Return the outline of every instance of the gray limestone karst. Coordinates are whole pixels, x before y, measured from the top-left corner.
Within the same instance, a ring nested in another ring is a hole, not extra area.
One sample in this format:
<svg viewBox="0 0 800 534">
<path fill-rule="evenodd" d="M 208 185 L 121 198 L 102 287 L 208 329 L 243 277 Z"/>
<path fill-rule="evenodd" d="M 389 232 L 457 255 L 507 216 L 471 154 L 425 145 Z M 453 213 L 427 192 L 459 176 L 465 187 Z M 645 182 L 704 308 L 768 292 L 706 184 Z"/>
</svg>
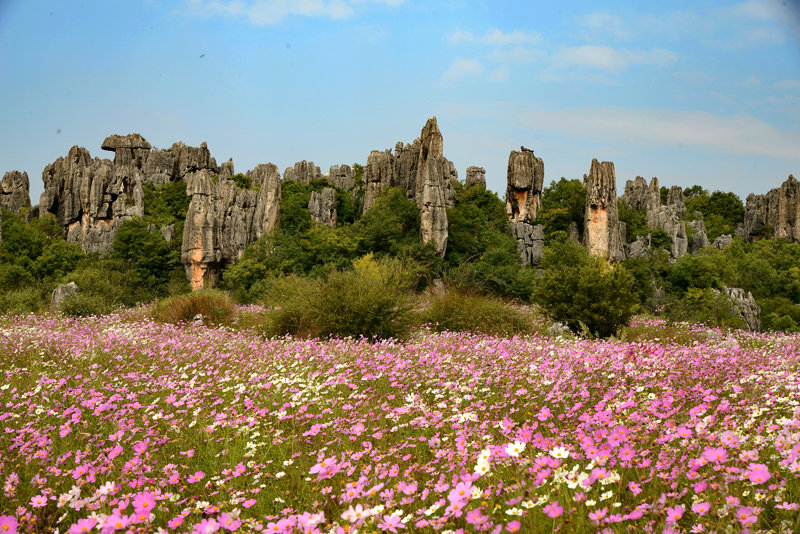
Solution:
<svg viewBox="0 0 800 534">
<path fill-rule="evenodd" d="M 474 185 L 480 185 L 486 188 L 485 168 L 476 166 L 471 166 L 466 169 L 465 183 L 465 187 L 468 188 L 472 187 Z"/>
<path fill-rule="evenodd" d="M 14 170 L 5 173 L 0 183 L 0 209 L 5 209 L 19 215 L 22 210 L 31 206 L 29 194 L 29 179 L 27 173 Z"/>
<path fill-rule="evenodd" d="M 506 207 L 507 212 L 512 222 L 529 221 L 535 220 L 541 204 L 541 195 L 544 179 L 544 169 L 543 160 L 535 156 L 533 151 L 522 146 L 519 151 L 511 151 L 508 161 L 507 174 Z"/>
<path fill-rule="evenodd" d="M 235 173 L 233 161 L 231 157 L 228 161 L 224 162 L 220 165 L 219 172 L 219 179 L 229 179 L 233 177 Z"/>
<path fill-rule="evenodd" d="M 740 288 L 731 288 L 723 286 L 722 293 L 732 302 L 734 311 L 743 318 L 750 331 L 759 331 L 761 327 L 761 309 L 750 292 L 746 292 Z M 720 295 L 719 290 L 713 289 L 714 294 Z"/>
<path fill-rule="evenodd" d="M 661 204 L 660 189 L 658 179 L 653 176 L 649 186 L 644 178 L 638 176 L 633 180 L 626 181 L 623 197 L 628 206 L 641 212 L 649 211 L 658 208 Z"/>
<path fill-rule="evenodd" d="M 667 204 L 648 211 L 646 215 L 647 219 L 647 223 L 649 227 L 663 230 L 668 234 L 672 241 L 670 252 L 673 259 L 678 259 L 687 253 L 689 245 L 685 225 L 681 218 L 686 211 L 682 190 L 679 186 L 673 186 L 668 193 Z"/>
<path fill-rule="evenodd" d="M 532 225 L 525 221 L 511 222 L 512 235 L 516 241 L 517 249 L 522 265 L 538 265 L 541 261 L 543 256 L 544 240 L 544 236 L 543 225 Z"/>
<path fill-rule="evenodd" d="M 420 224 L 423 243 L 432 242 L 438 254 L 443 257 L 445 253 L 448 238 L 447 203 L 447 190 L 449 185 L 452 190 L 450 179 L 454 170 L 451 162 L 443 157 L 443 138 L 438 126 L 436 118 L 432 117 L 426 123 L 422 130 L 420 138 L 421 146 L 417 168 L 417 173 L 415 199 L 420 212 Z"/>
<path fill-rule="evenodd" d="M 231 179 L 220 177 L 215 184 L 205 169 L 191 174 L 186 178 L 187 192 L 191 200 L 184 225 L 181 260 L 193 289 L 201 289 L 215 285 L 222 269 L 234 263 L 240 258 L 247 246 L 275 228 L 279 218 L 280 188 L 280 175 L 275 164 L 262 164 L 247 173 L 259 189 L 242 189 Z"/>
<path fill-rule="evenodd" d="M 717 237 L 711 245 L 712 246 L 717 248 L 721 250 L 728 246 L 732 244 L 733 240 L 733 236 L 726 234 L 724 234 Z"/>
<path fill-rule="evenodd" d="M 328 175 L 328 179 L 333 186 L 348 190 L 352 189 L 354 185 L 354 179 L 353 170 L 348 164 L 344 164 L 340 165 L 336 165 L 332 166 Z"/>
<path fill-rule="evenodd" d="M 763 237 L 771 237 L 777 239 L 784 238 L 791 242 L 800 242 L 800 183 L 790 174 L 787 179 L 781 186 L 761 195 L 749 194 L 746 200 L 744 221 L 738 225 L 737 232 L 742 238 L 749 241 Z"/>
<path fill-rule="evenodd" d="M 169 244 L 175 236 L 175 223 L 169 225 L 161 227 L 160 231 L 164 239 Z"/>
<path fill-rule="evenodd" d="M 651 237 L 649 233 L 647 237 L 638 235 L 634 241 L 627 245 L 626 258 L 635 258 L 646 257 L 650 255 Z"/>
<path fill-rule="evenodd" d="M 625 245 L 624 224 L 620 225 L 618 218 L 615 169 L 613 162 L 600 162 L 593 158 L 589 174 L 584 176 L 584 183 L 587 193 L 584 223 L 584 244 L 592 255 L 606 258 L 610 261 L 621 261 L 625 259 L 624 243 Z"/>
<path fill-rule="evenodd" d="M 313 221 L 319 223 L 332 227 L 336 227 L 337 211 L 336 189 L 326 187 L 320 192 L 312 191 L 308 205 L 309 212 Z"/>
<path fill-rule="evenodd" d="M 312 180 L 323 177 L 319 167 L 315 165 L 313 161 L 303 161 L 296 162 L 293 167 L 287 167 L 284 172 L 283 179 L 286 180 L 291 180 L 304 185 L 309 184 Z"/>
<path fill-rule="evenodd" d="M 76 282 L 70 282 L 66 284 L 58 285 L 53 291 L 51 297 L 50 309 L 55 311 L 60 309 L 66 299 L 80 292 Z"/>
<path fill-rule="evenodd" d="M 690 222 L 690 226 L 695 230 L 695 234 L 692 239 L 691 250 L 691 254 L 696 254 L 701 250 L 710 246 L 710 242 L 707 236 L 706 228 L 703 220 L 695 220 Z"/>
</svg>

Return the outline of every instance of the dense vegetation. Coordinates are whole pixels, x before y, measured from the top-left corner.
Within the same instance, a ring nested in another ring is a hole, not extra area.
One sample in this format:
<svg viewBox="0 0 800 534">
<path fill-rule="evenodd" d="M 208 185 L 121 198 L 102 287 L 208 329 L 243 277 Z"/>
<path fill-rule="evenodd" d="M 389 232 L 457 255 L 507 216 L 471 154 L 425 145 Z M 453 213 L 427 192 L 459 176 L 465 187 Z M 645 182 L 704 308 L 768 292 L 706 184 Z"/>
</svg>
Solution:
<svg viewBox="0 0 800 534">
<path fill-rule="evenodd" d="M 545 188 L 536 223 L 544 225 L 545 251 L 543 263 L 535 269 L 521 266 L 503 200 L 483 187 L 455 185 L 455 204 L 448 209 L 449 239 L 445 257 L 439 257 L 432 246 L 420 243 L 420 211 L 402 189 L 386 189 L 362 215 L 362 196 L 337 187 L 337 223 L 334 228 L 312 222 L 307 206 L 312 192 L 332 186 L 325 177 L 304 185 L 289 180 L 282 184 L 279 228 L 248 247 L 240 261 L 223 272 L 220 287 L 238 302 L 272 305 L 281 310 L 266 321 L 266 334 L 403 336 L 412 323 L 431 322 L 437 328 L 456 330 L 467 328 L 489 332 L 525 331 L 525 321 L 513 313 L 507 303 L 538 304 L 545 312 L 571 329 L 605 337 L 618 333 L 634 313 L 661 313 L 674 320 L 702 321 L 710 325 L 740 327 L 744 324 L 728 300 L 717 292 L 724 287 L 740 287 L 752 293 L 761 307 L 764 329 L 800 331 L 800 244 L 767 239 L 746 244 L 737 238 L 724 251 L 713 247 L 671 263 L 669 234 L 647 226 L 647 215 L 618 200 L 619 219 L 627 224 L 627 241 L 648 235 L 651 254 L 612 266 L 589 256 L 580 244 L 586 192 L 581 181 L 561 178 Z M 85 255 L 77 245 L 65 242 L 55 218 L 49 214 L 29 222 L 4 210 L 2 242 L 0 246 L 0 312 L 34 312 L 48 307 L 50 294 L 57 284 L 74 281 L 81 291 L 64 303 L 62 311 L 75 316 L 106 313 L 117 307 L 180 296 L 189 290 L 180 260 L 181 235 L 189 203 L 183 183 L 144 184 L 145 215 L 123 223 L 109 253 Z M 686 222 L 703 216 L 709 238 L 732 233 L 745 212 L 741 200 L 732 193 L 711 192 L 695 186 L 685 189 Z M 160 309 L 184 317 L 177 310 L 197 305 L 179 299 Z M 439 289 L 426 295 L 422 308 L 418 306 L 420 292 L 435 287 Z M 160 229 L 173 228 L 175 237 L 168 243 Z M 252 187 L 245 176 L 236 176 L 240 187 Z M 357 179 L 364 170 L 357 165 Z"/>
</svg>

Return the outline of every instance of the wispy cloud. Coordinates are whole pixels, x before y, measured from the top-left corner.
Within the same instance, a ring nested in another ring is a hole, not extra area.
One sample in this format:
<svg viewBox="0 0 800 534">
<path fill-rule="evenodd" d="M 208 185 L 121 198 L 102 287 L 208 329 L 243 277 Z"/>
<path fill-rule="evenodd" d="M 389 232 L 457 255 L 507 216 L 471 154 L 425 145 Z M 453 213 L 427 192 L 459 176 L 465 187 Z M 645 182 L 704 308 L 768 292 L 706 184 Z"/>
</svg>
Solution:
<svg viewBox="0 0 800 534">
<path fill-rule="evenodd" d="M 538 129 L 551 130 L 604 141 L 612 140 L 619 143 L 692 146 L 717 152 L 763 156 L 799 161 L 800 132 L 781 129 L 748 115 L 723 116 L 705 112 L 623 108 L 615 107 L 597 107 L 555 111 L 533 110 L 516 114 L 524 124 Z"/>
<path fill-rule="evenodd" d="M 575 47 L 564 47 L 553 57 L 553 68 L 565 68 L 575 66 L 587 67 L 615 73 L 623 70 L 632 65 L 646 65 L 663 66 L 673 62 L 678 58 L 673 52 L 660 48 L 654 48 L 647 50 L 616 49 L 608 46 L 586 45 Z"/>
<path fill-rule="evenodd" d="M 405 0 L 230 0 L 186 0 L 186 8 L 185 13 L 191 16 L 241 18 L 255 25 L 262 26 L 276 24 L 291 16 L 319 17 L 337 20 L 350 18 L 355 12 L 354 5 L 371 3 L 392 6 L 397 6 Z"/>
<path fill-rule="evenodd" d="M 800 90 L 800 79 L 786 79 L 788 80 L 783 80 L 776 83 L 774 85 L 775 88 L 781 90 Z"/>
<path fill-rule="evenodd" d="M 534 62 L 542 59 L 546 56 L 542 51 L 530 48 L 518 46 L 508 49 L 505 48 L 495 49 L 485 57 L 499 63 L 513 63 L 522 64 Z"/>
<path fill-rule="evenodd" d="M 479 43 L 492 46 L 523 45 L 524 44 L 535 44 L 541 42 L 541 35 L 537 33 L 526 32 L 518 30 L 506 33 L 496 28 L 492 28 L 487 31 L 483 35 L 477 36 L 468 31 L 456 31 L 449 35 L 448 39 L 452 44 L 469 43 Z"/>
<path fill-rule="evenodd" d="M 729 8 L 729 12 L 734 15 L 748 20 L 771 21 L 778 20 L 781 16 L 780 3 L 775 0 L 750 0 L 745 2 L 739 3 Z"/>
<path fill-rule="evenodd" d="M 479 61 L 465 58 L 457 58 L 443 74 L 438 83 L 439 86 L 450 86 L 466 78 L 479 76 L 483 74 L 484 70 L 484 66 Z"/>
<path fill-rule="evenodd" d="M 601 12 L 599 13 L 591 13 L 580 16 L 577 19 L 578 24 L 595 33 L 605 35 L 610 35 L 619 39 L 629 39 L 632 34 L 631 27 L 619 16 L 614 14 Z"/>
</svg>

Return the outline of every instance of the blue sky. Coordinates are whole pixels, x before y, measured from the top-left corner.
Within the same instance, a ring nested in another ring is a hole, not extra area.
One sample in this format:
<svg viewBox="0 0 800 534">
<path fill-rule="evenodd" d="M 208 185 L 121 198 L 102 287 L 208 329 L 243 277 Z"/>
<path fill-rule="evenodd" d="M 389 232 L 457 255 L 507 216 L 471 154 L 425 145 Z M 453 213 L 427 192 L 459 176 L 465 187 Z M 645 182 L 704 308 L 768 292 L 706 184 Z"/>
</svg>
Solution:
<svg viewBox="0 0 800 534">
<path fill-rule="evenodd" d="M 370 151 L 414 140 L 429 116 L 436 115 L 444 137 L 444 154 L 454 162 L 462 179 L 469 164 L 486 167 L 488 187 L 504 197 L 508 152 L 524 144 L 545 160 L 545 184 L 560 177 L 582 178 L 594 157 L 615 162 L 620 195 L 626 179 L 658 176 L 662 185 L 700 185 L 744 195 L 779 186 L 791 172 L 800 176 L 800 8 L 797 1 L 582 2 L 375 0 L 299 0 L 75 1 L 0 0 L 0 172 L 17 169 L 29 172 L 33 204 L 42 191 L 41 170 L 76 144 L 88 148 L 93 156 L 113 157 L 99 148 L 107 134 L 139 132 L 157 147 L 167 147 L 179 139 L 194 146 L 205 140 L 218 163 L 233 157 L 237 172 L 270 160 L 282 169 L 300 159 L 313 160 L 325 171 L 333 164 L 365 162 Z"/>
</svg>

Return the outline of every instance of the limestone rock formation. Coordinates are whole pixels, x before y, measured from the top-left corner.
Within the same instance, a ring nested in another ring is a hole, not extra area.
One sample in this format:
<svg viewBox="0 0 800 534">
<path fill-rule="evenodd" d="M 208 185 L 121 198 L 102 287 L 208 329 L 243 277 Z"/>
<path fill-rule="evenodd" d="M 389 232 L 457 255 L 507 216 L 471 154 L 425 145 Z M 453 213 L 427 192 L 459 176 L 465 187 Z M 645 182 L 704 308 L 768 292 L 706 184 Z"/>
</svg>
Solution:
<svg viewBox="0 0 800 534">
<path fill-rule="evenodd" d="M 68 283 L 57 286 L 52 293 L 51 300 L 50 309 L 54 311 L 59 310 L 66 299 L 78 293 L 79 289 L 75 282 L 70 282 Z"/>
<path fill-rule="evenodd" d="M 732 235 L 724 234 L 717 237 L 714 241 L 711 246 L 715 247 L 721 250 L 728 246 L 732 244 L 733 239 Z"/>
<path fill-rule="evenodd" d="M 484 187 L 486 186 L 485 171 L 483 167 L 471 166 L 466 169 L 465 186 L 467 188 L 471 187 L 474 185 L 481 185 Z"/>
<path fill-rule="evenodd" d="M 685 204 L 682 187 L 678 186 L 672 186 L 668 192 L 667 201 L 667 205 L 671 206 L 675 206 L 676 213 L 678 217 L 683 217 L 686 209 Z"/>
<path fill-rule="evenodd" d="M 759 331 L 761 326 L 761 309 L 750 292 L 745 293 L 744 289 L 723 287 L 723 294 L 732 302 L 734 310 L 737 313 L 743 318 L 750 331 Z M 716 290 L 712 290 L 718 294 L 720 293 Z"/>
<path fill-rule="evenodd" d="M 663 230 L 670 236 L 672 243 L 670 252 L 673 259 L 679 258 L 686 254 L 688 250 L 688 240 L 684 222 L 680 220 L 685 212 L 685 205 L 682 190 L 679 186 L 673 186 L 668 195 L 667 205 L 660 206 L 647 212 L 647 223 L 649 227 Z"/>
<path fill-rule="evenodd" d="M 235 173 L 233 161 L 231 157 L 228 161 L 224 162 L 220 165 L 219 172 L 219 179 L 229 179 L 233 177 Z"/>
<path fill-rule="evenodd" d="M 641 212 L 650 211 L 660 207 L 661 201 L 659 183 L 657 178 L 653 177 L 648 185 L 644 178 L 638 176 L 633 180 L 626 181 L 623 197 L 628 206 Z"/>
<path fill-rule="evenodd" d="M 632 258 L 646 257 L 650 255 L 651 238 L 649 233 L 647 237 L 641 236 L 637 236 L 636 239 L 627 246 L 626 258 Z"/>
<path fill-rule="evenodd" d="M 438 254 L 443 257 L 445 253 L 448 236 L 448 224 L 446 210 L 446 190 L 450 183 L 451 163 L 443 157 L 443 138 L 438 126 L 436 118 L 432 117 L 426 123 L 422 130 L 420 139 L 421 143 L 417 168 L 417 173 L 415 199 L 420 212 L 420 224 L 423 243 L 433 242 Z"/>
<path fill-rule="evenodd" d="M 516 241 L 518 254 L 523 265 L 538 265 L 541 261 L 543 256 L 544 238 L 543 225 L 532 225 L 523 221 L 520 221 L 511 223 L 512 234 Z"/>
<path fill-rule="evenodd" d="M 324 224 L 331 227 L 335 227 L 337 216 L 337 208 L 336 189 L 326 187 L 320 192 L 312 191 L 308 206 L 312 220 L 319 223 Z"/>
<path fill-rule="evenodd" d="M 313 161 L 308 161 L 302 160 L 294 164 L 294 167 L 288 167 L 285 169 L 283 179 L 286 180 L 291 180 L 304 185 L 308 184 L 313 180 L 322 177 L 319 167 L 315 165 Z"/>
<path fill-rule="evenodd" d="M 792 242 L 800 242 L 800 183 L 790 174 L 786 181 L 778 188 L 773 189 L 762 195 L 749 194 L 746 201 L 744 221 L 737 227 L 737 232 L 744 240 L 752 240 L 760 238 L 765 231 L 770 234 L 766 237 L 784 238 Z"/>
<path fill-rule="evenodd" d="M 506 210 L 512 222 L 529 221 L 535 220 L 541 203 L 541 195 L 544 179 L 544 169 L 543 160 L 534 156 L 534 151 L 523 147 L 518 151 L 511 151 L 508 162 L 507 175 Z"/>
<path fill-rule="evenodd" d="M 341 165 L 336 165 L 331 168 L 328 178 L 333 186 L 348 190 L 354 187 L 354 182 L 353 169 L 348 165 L 345 164 Z"/>
<path fill-rule="evenodd" d="M 619 223 L 618 217 L 615 170 L 613 162 L 600 162 L 593 158 L 589 174 L 584 176 L 584 183 L 587 193 L 584 227 L 584 243 L 592 255 L 604 257 L 611 261 L 621 261 L 625 259 L 623 230 Z"/>
<path fill-rule="evenodd" d="M 134 133 L 126 136 L 112 135 L 106 138 L 101 145 L 101 149 L 115 152 L 114 166 L 127 166 L 134 165 L 140 169 L 148 157 L 151 146 L 139 133 Z"/>
<path fill-rule="evenodd" d="M 171 242 L 175 235 L 175 223 L 169 225 L 161 227 L 160 231 L 164 239 L 167 243 Z"/>
<path fill-rule="evenodd" d="M 692 240 L 691 249 L 691 253 L 695 254 L 706 247 L 710 246 L 710 242 L 707 236 L 705 224 L 703 220 L 695 220 L 690 223 L 690 225 L 696 232 Z"/>
<path fill-rule="evenodd" d="M 5 209 L 19 215 L 23 209 L 31 206 L 29 194 L 29 179 L 27 173 L 14 170 L 5 173 L 0 183 L 0 209 Z"/>
<path fill-rule="evenodd" d="M 184 226 L 181 260 L 193 289 L 200 289 L 213 286 L 218 279 L 220 270 L 238 260 L 248 245 L 275 228 L 279 217 L 280 187 L 280 176 L 276 166 L 271 164 L 262 164 L 247 173 L 259 187 L 259 191 L 239 188 L 232 179 L 220 178 L 215 185 L 207 170 L 200 170 L 187 176 L 187 194 L 192 197 Z"/>
</svg>

